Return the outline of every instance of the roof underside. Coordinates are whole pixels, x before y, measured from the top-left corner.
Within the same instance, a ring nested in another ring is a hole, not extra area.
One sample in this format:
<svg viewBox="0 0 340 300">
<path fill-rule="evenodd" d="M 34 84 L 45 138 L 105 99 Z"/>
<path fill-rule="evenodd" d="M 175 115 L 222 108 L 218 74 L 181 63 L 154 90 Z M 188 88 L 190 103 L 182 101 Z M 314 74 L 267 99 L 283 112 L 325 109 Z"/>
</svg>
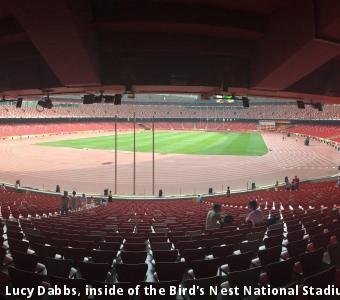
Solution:
<svg viewBox="0 0 340 300">
<path fill-rule="evenodd" d="M 332 103 L 339 103 L 340 83 L 340 1 L 336 0 L 135 0 L 39 0 L 32 1 L 0 0 L 0 93 L 11 96 L 48 93 L 123 92 L 127 89 L 139 92 L 183 92 L 209 94 L 224 90 L 246 95 L 315 99 Z"/>
</svg>

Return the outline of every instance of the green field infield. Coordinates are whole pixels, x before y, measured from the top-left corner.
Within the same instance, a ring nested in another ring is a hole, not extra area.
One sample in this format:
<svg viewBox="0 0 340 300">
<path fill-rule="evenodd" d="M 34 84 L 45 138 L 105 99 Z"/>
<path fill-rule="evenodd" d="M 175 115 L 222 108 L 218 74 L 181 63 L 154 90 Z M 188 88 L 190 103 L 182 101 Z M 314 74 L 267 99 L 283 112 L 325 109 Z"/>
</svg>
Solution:
<svg viewBox="0 0 340 300">
<path fill-rule="evenodd" d="M 207 155 L 231 155 L 254 156 L 262 156 L 268 152 L 267 147 L 260 133 L 212 132 L 207 132 L 193 131 L 189 132 L 175 131 L 155 131 L 155 152 L 165 154 L 169 153 L 176 154 Z M 110 136 L 102 136 L 87 138 L 72 139 L 40 143 L 37 145 L 56 147 L 64 147 L 82 149 L 97 149 L 114 150 L 114 138 L 111 134 Z M 136 152 L 152 152 L 152 131 L 136 132 Z M 120 133 L 117 138 L 117 149 L 121 151 L 133 151 L 133 133 Z"/>
</svg>

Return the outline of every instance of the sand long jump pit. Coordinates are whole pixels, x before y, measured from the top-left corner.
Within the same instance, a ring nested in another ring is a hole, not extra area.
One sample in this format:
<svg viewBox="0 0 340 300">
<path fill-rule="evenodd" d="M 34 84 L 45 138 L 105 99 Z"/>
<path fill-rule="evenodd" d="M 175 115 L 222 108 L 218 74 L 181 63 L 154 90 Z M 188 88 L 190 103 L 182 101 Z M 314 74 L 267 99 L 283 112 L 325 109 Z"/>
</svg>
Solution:
<svg viewBox="0 0 340 300">
<path fill-rule="evenodd" d="M 162 189 L 166 195 L 202 194 L 207 192 L 210 187 L 219 192 L 230 186 L 232 190 L 244 189 L 254 181 L 257 186 L 272 185 L 276 180 L 283 181 L 284 176 L 299 176 L 301 180 L 337 174 L 340 163 L 340 154 L 328 145 L 313 140 L 309 146 L 304 146 L 304 139 L 292 137 L 283 141 L 281 134 L 267 133 L 205 132 L 193 131 L 189 132 L 179 131 L 155 131 L 155 191 Z M 102 194 L 104 189 L 108 188 L 114 191 L 114 137 L 112 131 L 103 133 L 81 133 L 0 141 L 1 163 L 1 181 L 13 183 L 20 178 L 22 185 L 47 190 L 54 190 L 57 183 L 64 189 L 96 194 Z M 152 195 L 152 131 L 144 131 L 136 133 L 136 195 Z M 117 194 L 131 195 L 133 190 L 133 133 L 123 132 L 118 134 L 117 177 Z"/>
</svg>

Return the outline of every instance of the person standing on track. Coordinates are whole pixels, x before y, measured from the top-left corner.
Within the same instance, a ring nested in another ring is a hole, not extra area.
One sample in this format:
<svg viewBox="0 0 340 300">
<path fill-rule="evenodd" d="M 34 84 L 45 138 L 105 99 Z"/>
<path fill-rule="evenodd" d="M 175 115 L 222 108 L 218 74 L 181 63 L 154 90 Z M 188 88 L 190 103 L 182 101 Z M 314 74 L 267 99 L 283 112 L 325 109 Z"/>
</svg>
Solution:
<svg viewBox="0 0 340 300">
<path fill-rule="evenodd" d="M 69 200 L 68 192 L 66 191 L 64 191 L 64 195 L 61 198 L 61 215 L 66 215 L 68 214 Z"/>
</svg>

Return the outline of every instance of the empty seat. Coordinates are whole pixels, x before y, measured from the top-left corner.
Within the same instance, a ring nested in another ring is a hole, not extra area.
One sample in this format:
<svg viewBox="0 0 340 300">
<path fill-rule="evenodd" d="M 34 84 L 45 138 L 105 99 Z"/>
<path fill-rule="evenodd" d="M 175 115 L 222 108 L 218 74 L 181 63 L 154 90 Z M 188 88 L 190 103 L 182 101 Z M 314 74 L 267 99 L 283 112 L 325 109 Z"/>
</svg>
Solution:
<svg viewBox="0 0 340 300">
<path fill-rule="evenodd" d="M 123 263 L 134 264 L 144 263 L 146 261 L 147 253 L 146 251 L 122 251 L 120 255 L 120 257 Z"/>
<path fill-rule="evenodd" d="M 39 259 L 37 255 L 24 253 L 19 251 L 12 250 L 11 253 L 11 254 L 13 258 L 14 264 L 17 269 L 19 269 L 32 272 L 36 271 L 37 266 L 38 262 Z"/>
<path fill-rule="evenodd" d="M 169 291 L 171 286 L 175 286 L 176 288 L 179 284 L 179 281 L 174 280 L 172 281 L 151 282 L 142 282 L 141 285 L 141 291 L 140 300 L 154 300 L 158 299 L 169 300 L 176 300 L 177 296 L 175 293 L 175 295 L 171 295 L 168 291 Z M 159 291 L 161 288 L 165 290 L 165 295 L 146 295 L 144 291 L 145 286 L 146 287 L 151 287 Z"/>
<path fill-rule="evenodd" d="M 26 253 L 29 247 L 29 243 L 25 241 L 21 240 L 14 239 L 8 238 L 8 244 L 11 251 L 13 250 L 22 252 Z"/>
<path fill-rule="evenodd" d="M 146 274 L 148 267 L 148 265 L 144 263 L 140 264 L 127 264 L 124 263 L 120 264 L 115 264 L 115 268 L 117 273 L 119 282 L 133 282 L 133 283 L 145 280 Z"/>
<path fill-rule="evenodd" d="M 302 255 L 301 254 L 300 260 L 303 274 L 304 278 L 312 275 L 320 271 L 321 271 L 323 255 L 324 254 L 324 250 L 325 249 L 321 248 L 313 252 L 306 253 Z"/>
<path fill-rule="evenodd" d="M 282 245 L 283 237 L 282 235 L 278 235 L 276 236 L 271 236 L 265 239 L 264 240 L 264 244 L 266 248 L 271 248 L 277 246 Z"/>
<path fill-rule="evenodd" d="M 215 246 L 211 248 L 211 252 L 215 258 L 223 258 L 233 254 L 234 250 L 235 250 L 235 246 L 232 244 L 228 244 L 230 245 Z"/>
<path fill-rule="evenodd" d="M 16 288 L 35 288 L 35 292 L 33 297 L 35 297 L 37 292 L 37 287 L 41 285 L 44 277 L 36 273 L 19 269 L 13 267 L 9 267 L 8 270 L 9 275 L 11 280 L 12 286 Z M 26 297 L 22 297 L 22 299 L 26 299 Z"/>
<path fill-rule="evenodd" d="M 305 279 L 303 283 L 306 286 L 317 288 L 321 288 L 324 289 L 328 287 L 336 284 L 335 279 L 336 270 L 335 267 L 331 267 L 325 270 L 314 274 L 306 278 Z M 308 298 L 311 299 L 320 299 L 320 297 L 325 298 L 322 296 L 317 296 L 309 295 Z"/>
<path fill-rule="evenodd" d="M 184 287 L 189 289 L 195 286 L 195 287 L 199 286 L 199 287 L 204 289 L 204 294 L 203 296 L 198 293 L 198 292 L 191 296 L 190 297 L 191 300 L 201 299 L 210 300 L 216 300 L 218 296 L 211 293 L 210 294 L 210 289 L 212 288 L 218 290 L 216 291 L 220 291 L 221 287 L 221 283 L 227 280 L 223 277 L 219 276 L 213 276 L 215 277 L 196 279 L 189 279 L 184 281 L 183 284 Z"/>
<path fill-rule="evenodd" d="M 32 247 L 35 252 L 38 256 L 40 260 L 44 259 L 46 257 L 52 257 L 52 259 L 56 255 L 58 251 L 57 252 L 57 247 L 53 246 L 48 246 L 41 244 L 34 244 Z"/>
<path fill-rule="evenodd" d="M 328 252 L 330 257 L 330 261 L 332 265 L 339 266 L 340 264 L 340 242 L 334 244 L 332 244 L 328 246 Z"/>
<path fill-rule="evenodd" d="M 182 279 L 185 269 L 185 263 L 183 262 L 159 262 L 161 263 L 156 263 L 155 268 L 156 273 L 155 275 L 158 279 L 160 281 L 170 281 L 175 280 L 182 281 Z"/>
<path fill-rule="evenodd" d="M 98 281 L 106 281 L 109 272 L 111 268 L 111 266 L 107 263 L 99 263 L 85 262 L 81 262 L 79 263 L 79 267 L 81 274 L 82 278 L 86 279 L 89 283 L 95 280 Z"/>
<path fill-rule="evenodd" d="M 62 251 L 64 258 L 68 258 L 73 260 L 76 265 L 78 265 L 78 263 L 83 261 L 85 257 L 89 255 L 89 251 L 87 249 L 83 248 L 63 248 Z"/>
<path fill-rule="evenodd" d="M 291 258 L 284 261 L 268 264 L 265 269 L 268 277 L 268 280 L 271 286 L 276 287 L 284 286 L 289 284 L 292 282 L 293 272 L 295 262 L 295 258 Z"/>
<path fill-rule="evenodd" d="M 100 263 L 107 263 L 110 265 L 114 264 L 113 263 L 113 261 L 116 257 L 117 252 L 116 251 L 102 250 L 92 250 L 90 253 L 91 258 L 93 262 Z"/>
<path fill-rule="evenodd" d="M 331 234 L 330 232 L 326 232 L 328 233 L 323 233 L 315 235 L 311 237 L 311 241 L 313 244 L 314 249 L 317 249 L 322 248 L 325 250 L 330 242 Z"/>
<path fill-rule="evenodd" d="M 190 266 L 193 270 L 194 274 L 194 278 L 200 278 L 213 277 L 217 275 L 219 267 L 221 266 L 221 259 L 217 258 L 213 258 L 215 259 L 199 260 L 195 260 L 190 263 Z"/>
<path fill-rule="evenodd" d="M 203 259 L 205 258 L 206 250 L 205 248 L 201 248 L 197 249 L 184 249 L 181 253 L 181 258 L 182 256 L 185 260 L 188 265 L 192 260 L 198 260 Z"/>
<path fill-rule="evenodd" d="M 152 252 L 152 256 L 156 263 L 161 262 L 172 262 L 176 261 L 178 257 L 178 253 L 177 249 L 175 250 L 153 250 Z"/>
<path fill-rule="evenodd" d="M 46 257 L 43 262 L 47 270 L 47 275 L 49 276 L 64 277 L 69 277 L 73 264 L 73 260 L 71 259 L 56 259 L 54 258 Z"/>
<path fill-rule="evenodd" d="M 84 299 L 86 286 L 86 280 L 77 278 L 78 279 L 71 279 L 63 277 L 59 277 L 51 276 L 48 278 L 48 282 L 52 287 L 54 286 L 61 287 L 65 286 L 76 291 L 75 295 L 64 295 L 63 294 L 62 299 Z M 54 296 L 53 299 L 60 299 L 60 296 Z"/>
<path fill-rule="evenodd" d="M 118 249 L 119 251 L 121 247 L 121 243 L 113 242 L 101 242 L 99 243 L 99 247 L 102 251 L 103 250 L 115 251 L 117 253 Z"/>
<path fill-rule="evenodd" d="M 262 267 L 264 267 L 269 264 L 272 263 L 280 261 L 282 246 L 280 245 L 275 247 L 269 248 L 267 248 L 258 252 L 259 261 L 260 261 Z"/>
<path fill-rule="evenodd" d="M 121 295 L 116 294 L 115 296 L 109 295 L 96 295 L 93 299 L 100 300 L 109 300 L 115 298 L 113 299 L 126 300 L 130 300 L 131 296 L 127 292 L 129 288 L 131 288 L 135 286 L 133 283 L 129 282 L 108 283 L 106 283 L 106 282 L 92 281 L 92 286 L 98 290 L 100 288 L 102 289 L 106 287 L 110 288 L 111 287 L 115 286 L 116 290 L 117 289 L 121 288 L 123 290 L 123 294 Z"/>
<path fill-rule="evenodd" d="M 262 267 L 256 267 L 258 268 L 253 268 L 245 270 L 239 271 L 234 271 L 229 273 L 228 276 L 228 280 L 230 287 L 234 288 L 237 287 L 240 289 L 240 293 L 241 293 L 240 297 L 236 297 L 242 299 L 244 298 L 243 290 L 243 286 L 256 287 L 258 287 L 259 280 Z"/>
<path fill-rule="evenodd" d="M 304 230 L 299 230 L 295 231 L 289 232 L 287 234 L 287 238 L 288 242 L 294 242 L 292 241 L 302 240 L 304 236 Z"/>
<path fill-rule="evenodd" d="M 224 266 L 221 267 L 221 270 L 225 273 L 231 272 L 244 270 L 249 268 L 253 257 L 253 252 L 245 252 L 247 253 L 243 253 L 235 255 L 231 255 L 225 258 L 226 259 L 222 262 L 228 264 L 228 269 Z"/>
<path fill-rule="evenodd" d="M 308 240 L 306 239 L 300 239 L 302 240 L 298 240 L 291 242 L 289 242 L 286 246 L 289 256 L 290 257 L 294 257 L 298 260 L 302 254 L 303 254 L 306 252 L 308 244 Z"/>
</svg>

